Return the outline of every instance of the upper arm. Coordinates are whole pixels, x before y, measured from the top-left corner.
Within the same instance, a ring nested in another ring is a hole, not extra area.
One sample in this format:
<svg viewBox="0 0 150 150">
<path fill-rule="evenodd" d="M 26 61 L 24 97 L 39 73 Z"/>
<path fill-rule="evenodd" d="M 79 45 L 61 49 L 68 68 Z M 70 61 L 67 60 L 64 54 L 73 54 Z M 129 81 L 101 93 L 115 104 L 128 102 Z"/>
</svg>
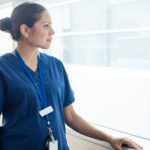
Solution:
<svg viewBox="0 0 150 150">
<path fill-rule="evenodd" d="M 64 81 L 64 101 L 63 106 L 64 108 L 72 104 L 74 101 L 75 100 L 74 93 L 70 84 L 70 83 L 67 72 L 66 71 L 63 65 L 64 64 L 60 64 L 62 65 L 62 69 Z"/>
<path fill-rule="evenodd" d="M 64 112 L 65 120 L 67 125 L 70 125 L 72 121 L 74 116 L 76 113 L 75 112 L 72 104 L 69 105 L 64 108 Z"/>
</svg>

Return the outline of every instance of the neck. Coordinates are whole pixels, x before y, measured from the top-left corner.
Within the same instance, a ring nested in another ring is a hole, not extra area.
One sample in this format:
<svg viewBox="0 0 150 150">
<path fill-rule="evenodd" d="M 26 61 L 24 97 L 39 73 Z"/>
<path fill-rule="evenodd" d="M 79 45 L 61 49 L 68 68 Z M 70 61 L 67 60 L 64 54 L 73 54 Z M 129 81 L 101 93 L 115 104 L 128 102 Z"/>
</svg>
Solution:
<svg viewBox="0 0 150 150">
<path fill-rule="evenodd" d="M 32 47 L 24 43 L 25 42 L 18 41 L 18 44 L 17 49 L 20 55 L 25 63 L 30 65 L 30 64 L 38 62 L 37 61 L 38 49 L 34 47 Z"/>
</svg>

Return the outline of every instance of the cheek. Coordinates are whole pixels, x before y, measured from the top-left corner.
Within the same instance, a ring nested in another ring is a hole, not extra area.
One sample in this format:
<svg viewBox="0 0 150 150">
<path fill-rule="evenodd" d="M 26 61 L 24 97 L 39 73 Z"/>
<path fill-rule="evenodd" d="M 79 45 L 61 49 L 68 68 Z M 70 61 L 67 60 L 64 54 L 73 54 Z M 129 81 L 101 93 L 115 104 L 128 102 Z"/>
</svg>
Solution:
<svg viewBox="0 0 150 150">
<path fill-rule="evenodd" d="M 40 32 L 37 34 L 36 33 L 32 39 L 32 42 L 35 44 L 40 44 L 41 42 L 45 42 L 46 41 L 46 37 L 45 34 L 44 34 Z"/>
<path fill-rule="evenodd" d="M 35 39 L 36 38 L 42 37 L 40 38 L 45 37 L 45 33 L 43 32 L 38 31 L 38 33 L 37 31 L 34 35 Z"/>
<path fill-rule="evenodd" d="M 35 39 L 40 38 L 44 38 L 45 37 L 46 39 L 47 33 L 47 32 L 40 28 L 39 28 L 35 30 L 34 31 L 32 34 Z"/>
</svg>

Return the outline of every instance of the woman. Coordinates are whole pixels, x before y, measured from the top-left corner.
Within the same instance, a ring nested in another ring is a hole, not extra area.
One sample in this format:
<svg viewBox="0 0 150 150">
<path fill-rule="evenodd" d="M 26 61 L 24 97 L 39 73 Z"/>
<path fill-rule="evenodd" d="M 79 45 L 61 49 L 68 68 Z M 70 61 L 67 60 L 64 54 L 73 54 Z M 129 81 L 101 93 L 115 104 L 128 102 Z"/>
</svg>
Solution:
<svg viewBox="0 0 150 150">
<path fill-rule="evenodd" d="M 74 101 L 74 95 L 69 83 L 67 75 L 63 65 L 60 60 L 42 53 L 38 53 L 38 48 L 49 49 L 54 31 L 51 26 L 51 18 L 47 10 L 42 6 L 36 3 L 25 2 L 14 9 L 10 18 L 4 18 L 0 20 L 0 29 L 11 34 L 13 40 L 17 40 L 17 48 L 12 52 L 1 56 L 0 61 L 0 111 L 3 115 L 3 125 L 0 130 L 0 150 L 43 150 L 48 149 L 57 150 L 69 150 L 66 139 L 65 123 L 75 130 L 83 134 L 93 138 L 109 142 L 115 150 L 122 150 L 122 144 L 125 143 L 132 146 L 136 149 L 140 149 L 143 148 L 131 140 L 124 138 L 114 138 L 94 128 L 79 116 L 74 110 L 72 104 Z"/>
</svg>

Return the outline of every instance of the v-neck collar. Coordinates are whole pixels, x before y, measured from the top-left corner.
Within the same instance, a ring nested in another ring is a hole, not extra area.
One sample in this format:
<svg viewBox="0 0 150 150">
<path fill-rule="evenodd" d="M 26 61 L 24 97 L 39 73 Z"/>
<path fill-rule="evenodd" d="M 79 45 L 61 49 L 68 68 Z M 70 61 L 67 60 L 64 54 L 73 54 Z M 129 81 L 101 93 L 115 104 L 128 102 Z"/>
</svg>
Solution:
<svg viewBox="0 0 150 150">
<path fill-rule="evenodd" d="M 35 71 L 33 70 L 25 64 L 28 69 L 30 70 L 32 74 L 36 74 L 37 73 L 39 69 L 38 64 L 37 67 Z M 18 60 L 17 57 L 17 56 L 11 53 L 9 53 L 7 54 L 13 57 L 17 60 Z M 41 55 L 40 56 L 41 58 Z M 19 62 L 20 61 L 18 61 L 18 62 Z"/>
</svg>

